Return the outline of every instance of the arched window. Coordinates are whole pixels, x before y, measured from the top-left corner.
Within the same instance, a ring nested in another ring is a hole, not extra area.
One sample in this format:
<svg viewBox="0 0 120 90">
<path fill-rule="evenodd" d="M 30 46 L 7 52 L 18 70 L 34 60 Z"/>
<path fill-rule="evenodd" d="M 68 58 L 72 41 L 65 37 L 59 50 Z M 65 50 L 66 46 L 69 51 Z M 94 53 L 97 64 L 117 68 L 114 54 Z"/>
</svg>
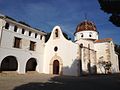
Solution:
<svg viewBox="0 0 120 90">
<path fill-rule="evenodd" d="M 30 31 L 29 31 L 29 35 L 30 37 L 32 32 Z"/>
<path fill-rule="evenodd" d="M 55 37 L 58 37 L 58 29 L 56 29 L 55 32 Z"/>
<path fill-rule="evenodd" d="M 35 33 L 35 37 L 36 39 L 38 34 L 36 33 Z"/>
<path fill-rule="evenodd" d="M 90 37 L 92 37 L 92 33 L 90 31 L 89 36 Z"/>
<path fill-rule="evenodd" d="M 80 47 L 83 48 L 83 44 L 81 42 Z"/>
<path fill-rule="evenodd" d="M 22 29 L 22 34 L 26 33 L 25 32 L 25 29 Z"/>
<path fill-rule="evenodd" d="M 81 33 L 81 37 L 83 37 L 83 33 Z"/>
<path fill-rule="evenodd" d="M 5 25 L 5 29 L 9 29 L 9 23 L 6 23 Z"/>
</svg>

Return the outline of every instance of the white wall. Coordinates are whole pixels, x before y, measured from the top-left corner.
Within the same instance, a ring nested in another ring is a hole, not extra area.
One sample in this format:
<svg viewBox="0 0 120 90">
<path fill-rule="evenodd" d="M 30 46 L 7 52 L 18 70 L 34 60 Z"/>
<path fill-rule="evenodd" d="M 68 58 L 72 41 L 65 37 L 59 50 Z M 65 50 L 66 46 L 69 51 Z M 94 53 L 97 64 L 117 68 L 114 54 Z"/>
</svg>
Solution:
<svg viewBox="0 0 120 90">
<path fill-rule="evenodd" d="M 110 54 L 111 57 L 110 60 L 112 64 L 111 71 L 114 73 L 119 72 L 119 63 L 118 56 L 115 52 L 114 47 L 114 43 L 111 41 L 109 44 L 110 52 L 111 56 Z"/>
<path fill-rule="evenodd" d="M 62 69 L 63 75 L 68 75 L 77 76 L 78 74 L 78 66 L 77 62 L 78 64 L 77 58 L 79 57 L 79 53 L 78 52 L 79 48 L 78 45 L 70 41 L 65 39 L 59 26 L 55 26 L 57 27 L 54 27 L 49 40 L 48 41 L 45 45 L 44 61 L 44 73 L 48 73 L 49 74 L 51 70 L 50 70 L 49 66 L 50 68 L 50 63 L 51 59 L 55 56 L 59 56 L 61 59 L 63 64 L 63 68 Z M 58 34 L 59 32 L 58 36 L 59 34 L 58 38 L 55 38 L 54 35 L 56 29 L 58 29 Z M 58 51 L 56 52 L 54 51 L 54 47 L 56 46 L 58 47 Z"/>
<path fill-rule="evenodd" d="M 4 58 L 8 56 L 12 56 L 16 57 L 18 64 L 18 68 L 17 72 L 20 73 L 25 73 L 26 64 L 29 59 L 31 58 L 35 58 L 37 62 L 37 64 L 36 71 L 41 72 L 39 73 L 43 72 L 43 62 L 44 46 L 45 43 L 43 39 L 32 37 L 35 35 L 31 35 L 33 36 L 31 37 L 25 34 L 21 34 L 21 30 L 20 32 L 22 26 L 19 28 L 18 26 L 18 32 L 13 32 L 15 31 L 10 29 L 14 29 L 12 27 L 16 25 L 10 24 L 10 28 L 7 30 L 8 29 L 3 29 L 2 38 L 1 36 L 2 40 L 1 38 L 0 54 L 0 66 L 1 64 L 1 63 Z M 14 37 L 22 38 L 21 39 L 21 43 L 20 48 L 16 48 L 12 47 L 14 46 Z M 30 41 L 32 41 L 36 42 L 35 51 L 33 51 L 29 50 L 30 45 Z M 1 21 L 4 21 L 3 25 L 4 24 L 5 26 L 5 22 L 4 20 Z M 25 31 L 29 31 L 28 29 Z M 39 33 L 38 34 L 40 37 Z"/>
<path fill-rule="evenodd" d="M 111 71 L 112 73 L 116 73 L 119 72 L 118 56 L 115 54 L 113 42 L 112 41 L 110 42 L 105 42 L 99 43 L 95 43 L 95 49 L 97 52 L 97 69 L 98 67 L 97 72 L 100 73 L 104 73 L 104 71 L 105 73 L 104 68 L 99 69 L 101 68 L 100 67 L 98 63 L 100 61 L 110 61 L 112 64 Z"/>
<path fill-rule="evenodd" d="M 94 39 L 94 40 L 98 39 L 98 32 L 94 31 L 79 31 L 81 32 L 77 32 L 75 35 L 75 41 L 81 39 Z M 89 36 L 91 33 L 91 37 Z M 80 36 L 83 35 L 83 37 Z"/>
<path fill-rule="evenodd" d="M 89 39 L 83 39 L 82 38 L 76 41 L 75 43 L 77 43 L 79 45 L 83 44 L 82 51 L 81 52 L 82 52 L 82 69 L 84 73 L 89 73 L 89 71 L 88 71 L 88 63 L 92 64 L 90 65 L 91 66 L 91 71 L 93 71 L 92 68 L 95 67 L 96 64 L 96 53 L 94 49 L 94 43 L 93 43 L 94 41 L 93 40 L 89 40 Z M 94 73 L 94 72 L 93 72 Z"/>
</svg>

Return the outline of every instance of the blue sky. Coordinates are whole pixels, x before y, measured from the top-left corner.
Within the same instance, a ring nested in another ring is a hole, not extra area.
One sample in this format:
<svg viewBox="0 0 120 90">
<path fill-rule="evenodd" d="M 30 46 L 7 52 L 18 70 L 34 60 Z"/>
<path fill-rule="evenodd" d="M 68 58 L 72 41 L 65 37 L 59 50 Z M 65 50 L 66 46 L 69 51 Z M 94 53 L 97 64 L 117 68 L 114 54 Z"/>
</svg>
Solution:
<svg viewBox="0 0 120 90">
<path fill-rule="evenodd" d="M 114 42 L 115 43 L 120 44 L 120 27 L 117 27 L 110 22 L 108 21 L 109 17 L 109 15 L 103 12 L 100 8 L 99 4 L 97 0 L 0 0 L 0 13 L 7 15 L 19 21 L 23 21 L 27 23 L 33 27 L 38 28 L 46 32 L 50 32 L 55 25 L 57 25 L 61 26 L 62 30 L 62 31 L 66 32 L 69 36 L 69 37 L 73 39 L 74 37 L 74 33 L 77 25 L 81 22 L 85 20 L 85 14 L 87 15 L 87 19 L 92 21 L 96 24 L 98 32 L 99 32 L 99 37 L 100 39 L 105 38 L 113 38 Z"/>
</svg>

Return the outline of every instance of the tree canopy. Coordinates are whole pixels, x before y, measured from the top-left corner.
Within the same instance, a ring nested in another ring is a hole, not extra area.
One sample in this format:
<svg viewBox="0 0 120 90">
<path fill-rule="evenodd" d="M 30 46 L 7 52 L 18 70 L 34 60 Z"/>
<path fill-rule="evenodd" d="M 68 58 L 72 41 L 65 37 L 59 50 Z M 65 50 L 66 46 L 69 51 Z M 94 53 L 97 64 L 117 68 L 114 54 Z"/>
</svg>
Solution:
<svg viewBox="0 0 120 90">
<path fill-rule="evenodd" d="M 120 45 L 115 44 L 115 50 L 118 55 L 119 63 L 119 70 L 120 68 Z"/>
<path fill-rule="evenodd" d="M 120 0 L 98 0 L 99 4 L 100 4 L 101 10 L 102 10 L 108 14 L 110 14 L 109 19 L 110 23 L 111 22 L 118 27 L 120 27 Z"/>
</svg>

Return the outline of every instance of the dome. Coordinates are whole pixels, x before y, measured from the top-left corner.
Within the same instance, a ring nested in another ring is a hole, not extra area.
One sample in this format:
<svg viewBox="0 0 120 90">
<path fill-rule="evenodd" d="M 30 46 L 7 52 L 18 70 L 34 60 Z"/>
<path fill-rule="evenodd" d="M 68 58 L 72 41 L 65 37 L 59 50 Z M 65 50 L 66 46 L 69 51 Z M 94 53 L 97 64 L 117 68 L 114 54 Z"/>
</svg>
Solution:
<svg viewBox="0 0 120 90">
<path fill-rule="evenodd" d="M 96 31 L 97 33 L 97 30 L 95 24 L 93 22 L 86 20 L 82 22 L 77 26 L 75 34 L 76 33 L 82 31 Z"/>
</svg>

